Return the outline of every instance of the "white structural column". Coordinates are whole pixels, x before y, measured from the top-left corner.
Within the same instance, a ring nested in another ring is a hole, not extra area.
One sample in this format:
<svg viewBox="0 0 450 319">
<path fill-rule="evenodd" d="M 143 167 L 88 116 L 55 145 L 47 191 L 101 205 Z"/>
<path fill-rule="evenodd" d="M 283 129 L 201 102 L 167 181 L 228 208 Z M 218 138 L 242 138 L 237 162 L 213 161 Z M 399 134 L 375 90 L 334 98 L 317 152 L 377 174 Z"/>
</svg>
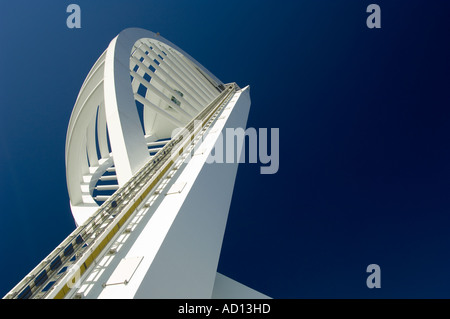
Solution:
<svg viewBox="0 0 450 319">
<path fill-rule="evenodd" d="M 101 157 L 102 159 L 106 159 L 110 157 L 107 141 L 107 135 L 106 116 L 104 107 L 104 103 L 101 103 L 98 110 L 97 121 L 97 130 L 98 134 L 97 135 L 98 141 Z"/>
<path fill-rule="evenodd" d="M 130 51 L 134 43 L 134 39 L 125 38 L 123 34 L 119 34 L 111 43 L 107 51 L 105 62 L 105 82 L 104 99 L 105 103 L 108 107 L 105 110 L 111 146 L 114 158 L 119 185 L 122 185 L 131 178 L 134 174 L 149 158 L 145 139 L 142 130 L 131 86 L 129 65 Z M 123 61 L 128 61 L 124 66 Z"/>
<path fill-rule="evenodd" d="M 91 167 L 95 167 L 99 165 L 98 158 L 98 156 L 96 146 L 96 136 L 95 138 L 96 131 L 95 133 L 96 125 L 96 117 L 92 117 L 88 126 L 87 131 L 87 151 L 89 162 L 89 166 Z"/>
<path fill-rule="evenodd" d="M 138 239 L 130 250 L 129 256 L 138 255 L 145 256 L 135 275 L 139 286 L 133 298 L 211 298 L 216 278 L 217 268 L 237 171 L 238 163 L 226 164 L 207 164 L 206 159 L 219 138 L 221 131 L 224 136 L 226 128 L 245 127 L 250 106 L 249 86 L 235 95 L 229 104 L 229 109 L 224 110 L 224 117 L 216 122 L 208 135 L 203 141 L 200 147 L 204 152 L 196 155 L 192 158 L 179 176 L 173 182 L 177 184 L 187 183 L 181 193 L 168 194 L 158 208 Z M 148 248 L 144 250 L 145 242 L 162 243 L 155 247 L 157 253 L 153 256 Z M 162 236 L 162 241 L 157 239 L 158 233 Z"/>
</svg>

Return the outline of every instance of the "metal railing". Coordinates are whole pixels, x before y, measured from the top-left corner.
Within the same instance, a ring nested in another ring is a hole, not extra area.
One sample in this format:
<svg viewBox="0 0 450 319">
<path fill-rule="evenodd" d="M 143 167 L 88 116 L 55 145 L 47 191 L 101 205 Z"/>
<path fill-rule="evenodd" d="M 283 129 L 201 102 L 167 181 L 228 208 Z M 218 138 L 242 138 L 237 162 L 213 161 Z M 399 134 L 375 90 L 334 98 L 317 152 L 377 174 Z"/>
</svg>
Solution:
<svg viewBox="0 0 450 319">
<path fill-rule="evenodd" d="M 95 213 L 76 229 L 3 298 L 10 299 L 44 298 L 50 294 L 57 298 L 63 298 L 71 288 L 73 281 L 79 278 L 101 253 L 112 238 L 125 223 L 141 202 L 155 187 L 174 162 L 175 158 L 172 156 L 175 150 L 176 157 L 180 156 L 186 149 L 186 145 L 179 145 L 183 140 L 182 132 L 180 132 L 169 142 L 152 158 L 124 185 L 117 190 L 110 198 L 105 201 Z M 227 104 L 235 91 L 239 89 L 236 83 L 226 84 L 225 89 L 185 126 L 185 130 L 194 133 L 196 121 L 202 121 L 202 127 Z"/>
</svg>

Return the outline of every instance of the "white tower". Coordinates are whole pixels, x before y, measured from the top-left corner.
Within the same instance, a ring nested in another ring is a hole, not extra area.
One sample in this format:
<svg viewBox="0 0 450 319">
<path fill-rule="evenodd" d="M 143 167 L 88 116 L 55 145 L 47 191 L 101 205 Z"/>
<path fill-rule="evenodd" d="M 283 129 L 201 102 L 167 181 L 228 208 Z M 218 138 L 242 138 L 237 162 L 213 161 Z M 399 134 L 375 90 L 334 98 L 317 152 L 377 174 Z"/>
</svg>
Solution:
<svg viewBox="0 0 450 319">
<path fill-rule="evenodd" d="M 185 52 L 159 35 L 149 31 L 134 28 L 122 31 L 110 44 L 91 69 L 79 93 L 71 117 L 66 138 L 66 175 L 72 213 L 78 227 L 27 276 L 7 294 L 5 298 L 266 298 L 268 297 L 216 272 L 238 165 L 238 158 L 232 163 L 211 163 L 211 153 L 222 148 L 222 133 L 228 128 L 245 128 L 250 106 L 249 87 L 239 88 L 235 83 L 224 84 Z"/>
</svg>

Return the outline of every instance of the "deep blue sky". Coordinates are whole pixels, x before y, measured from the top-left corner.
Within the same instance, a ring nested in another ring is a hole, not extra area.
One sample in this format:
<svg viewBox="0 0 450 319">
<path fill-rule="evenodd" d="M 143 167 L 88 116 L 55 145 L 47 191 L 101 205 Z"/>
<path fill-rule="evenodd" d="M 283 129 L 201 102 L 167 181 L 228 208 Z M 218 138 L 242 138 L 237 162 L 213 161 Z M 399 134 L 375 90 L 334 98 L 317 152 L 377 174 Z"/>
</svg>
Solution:
<svg viewBox="0 0 450 319">
<path fill-rule="evenodd" d="M 112 39 L 125 27 L 139 27 L 158 32 L 190 54 L 224 82 L 236 82 L 242 86 L 250 84 L 252 103 L 248 124 L 252 128 L 280 128 L 280 169 L 276 175 L 259 175 L 259 164 L 240 164 L 219 267 L 220 272 L 275 298 L 450 298 L 450 85 L 449 3 L 445 1 L 335 1 L 225 1 L 219 6 L 217 1 L 4 1 L 0 3 L 0 267 L 0 295 L 4 295 L 67 236 L 74 229 L 65 182 L 64 150 L 66 130 L 73 105 L 85 76 Z M 71 3 L 80 4 L 82 16 L 82 29 L 67 29 L 66 24 L 66 6 Z M 366 6 L 371 3 L 380 4 L 382 29 L 366 28 Z M 381 289 L 368 289 L 366 267 L 373 262 L 381 266 Z"/>
</svg>

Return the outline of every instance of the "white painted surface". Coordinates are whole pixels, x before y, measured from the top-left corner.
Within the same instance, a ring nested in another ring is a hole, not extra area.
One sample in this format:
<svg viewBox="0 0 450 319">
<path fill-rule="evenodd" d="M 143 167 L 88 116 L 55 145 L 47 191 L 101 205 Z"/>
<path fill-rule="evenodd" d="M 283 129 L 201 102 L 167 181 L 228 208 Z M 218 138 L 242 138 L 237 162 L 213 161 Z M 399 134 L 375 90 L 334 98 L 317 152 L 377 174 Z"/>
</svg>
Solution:
<svg viewBox="0 0 450 319">
<path fill-rule="evenodd" d="M 144 276 L 134 297 L 139 298 L 211 298 L 217 270 L 218 262 L 235 180 L 238 164 L 205 163 L 206 159 L 215 143 L 218 137 L 218 133 L 228 127 L 245 127 L 250 105 L 249 87 L 239 96 L 228 118 L 218 122 L 213 126 L 220 129 L 213 135 L 209 135 L 202 145 L 209 150 L 203 154 L 194 156 L 178 179 L 189 181 L 184 192 L 190 190 L 184 199 L 182 194 L 178 195 L 178 203 L 171 199 L 167 204 L 166 214 L 171 209 L 178 210 L 164 239 L 159 250 Z"/>
<path fill-rule="evenodd" d="M 212 299 L 270 299 L 270 297 L 246 286 L 230 278 L 217 272 L 212 295 Z"/>
<path fill-rule="evenodd" d="M 137 268 L 141 262 L 143 257 L 139 256 L 137 257 L 130 257 L 122 259 L 117 267 L 108 280 L 105 285 L 108 286 L 108 285 L 127 284 L 130 280 Z"/>
<path fill-rule="evenodd" d="M 178 194 L 182 192 L 187 183 L 182 181 L 178 181 L 173 185 L 172 186 L 167 193 L 167 195 L 176 194 Z"/>
<path fill-rule="evenodd" d="M 195 156 L 187 163 L 180 165 L 171 179 L 163 179 L 166 184 L 161 184 L 157 195 L 149 195 L 129 226 L 124 227 L 127 231 L 118 235 L 111 245 L 117 253 L 99 258 L 98 265 L 82 278 L 82 286 L 78 291 L 86 298 L 212 298 L 215 284 L 218 262 L 235 180 L 238 164 L 206 163 L 206 159 L 218 139 L 220 133 L 228 127 L 245 127 L 250 105 L 249 88 L 240 93 L 236 93 L 234 98 L 227 104 L 232 106 L 227 117 L 216 121 L 201 145 L 207 152 Z M 122 259 L 142 255 L 142 260 L 127 284 L 103 285 L 110 280 Z M 166 192 L 181 190 L 170 194 Z"/>
</svg>

